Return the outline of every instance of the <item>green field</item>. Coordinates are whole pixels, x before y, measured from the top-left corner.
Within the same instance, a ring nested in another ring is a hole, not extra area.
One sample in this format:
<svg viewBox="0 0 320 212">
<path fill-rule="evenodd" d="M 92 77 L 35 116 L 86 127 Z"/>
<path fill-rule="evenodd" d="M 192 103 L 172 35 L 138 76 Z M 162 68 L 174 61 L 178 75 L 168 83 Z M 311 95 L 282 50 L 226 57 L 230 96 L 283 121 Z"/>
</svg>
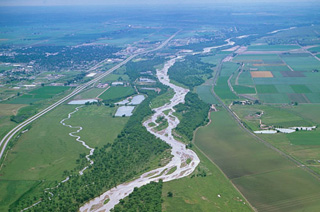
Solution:
<svg viewBox="0 0 320 212">
<path fill-rule="evenodd" d="M 312 126 L 317 124 L 313 122 L 302 116 L 296 112 L 290 110 L 298 107 L 302 107 L 305 105 L 290 107 L 289 106 L 285 107 L 269 105 L 248 105 L 244 106 L 234 105 L 232 108 L 236 113 L 246 124 L 250 126 L 254 126 L 253 129 L 258 130 L 259 124 L 258 119 L 261 119 L 263 124 L 270 126 L 290 127 L 299 126 Z M 263 112 L 263 115 L 260 117 L 253 116 L 258 112 Z"/>
<path fill-rule="evenodd" d="M 199 150 L 195 149 L 196 152 L 200 159 L 200 164 L 193 174 L 184 178 L 164 183 L 163 188 L 162 197 L 164 201 L 162 204 L 162 209 L 167 212 L 186 211 L 252 211 L 248 204 L 243 204 L 246 202 L 240 193 L 234 188 L 232 184 L 211 161 L 208 160 Z M 205 171 L 206 175 L 205 177 L 201 176 L 197 176 L 197 174 L 202 172 Z M 173 192 L 173 197 L 168 197 L 168 192 Z M 217 196 L 220 195 L 220 198 Z"/>
<path fill-rule="evenodd" d="M 111 87 L 98 98 L 100 98 L 104 100 L 120 99 L 123 98 L 133 95 L 135 92 L 135 90 L 131 87 L 115 86 L 113 86 Z"/>
<path fill-rule="evenodd" d="M 173 97 L 174 93 L 174 92 L 170 87 L 166 92 L 158 96 L 154 99 L 151 102 L 151 108 L 156 108 L 162 106 L 170 101 L 170 99 Z"/>
<path fill-rule="evenodd" d="M 283 64 L 283 63 L 279 56 L 275 54 L 243 54 L 237 56 L 232 60 L 235 62 L 243 62 L 243 63 L 251 65 L 252 64 Z"/>
<path fill-rule="evenodd" d="M 228 77 L 232 75 L 232 73 L 234 73 L 239 67 L 240 66 L 235 63 L 227 62 L 225 63 L 223 63 L 220 74 L 221 77 Z"/>
<path fill-rule="evenodd" d="M 218 52 L 220 53 L 211 56 L 201 57 L 201 61 L 207 63 L 215 65 L 219 64 L 220 61 L 230 53 L 228 52 Z"/>
<path fill-rule="evenodd" d="M 70 87 L 58 86 L 47 86 L 39 88 L 38 88 L 28 93 L 11 100 L 10 100 L 5 103 L 12 104 L 28 104 L 37 102 L 43 100 L 53 98 L 54 96 L 67 90 L 71 88 Z"/>
<path fill-rule="evenodd" d="M 320 182 L 315 178 L 275 152 L 257 141 L 239 127 L 226 111 L 222 110 L 211 114 L 212 122 L 209 126 L 199 129 L 196 135 L 195 142 L 200 149 L 220 167 L 223 171 L 246 197 L 251 204 L 260 211 L 300 211 L 302 208 L 307 211 L 314 210 L 319 210 L 320 205 L 317 200 L 320 195 Z"/>
<path fill-rule="evenodd" d="M 311 93 L 311 90 L 305 85 L 290 85 L 292 89 L 293 89 L 295 93 L 300 93 L 298 94 L 303 93 Z"/>
<path fill-rule="evenodd" d="M 0 104 L 0 117 L 4 116 L 8 116 L 17 114 L 18 110 L 22 108 L 23 107 L 27 106 L 28 105 L 20 104 L 21 105 L 17 104 Z"/>
<path fill-rule="evenodd" d="M 59 123 L 62 119 L 67 117 L 67 113 L 72 112 L 76 106 L 70 105 L 64 105 L 57 108 L 32 124 L 31 129 L 20 137 L 15 145 L 9 153 L 0 174 L 0 182 L 5 182 L 10 181 L 20 183 L 26 182 L 26 185 L 31 185 L 38 180 L 45 180 L 48 182 L 63 180 L 63 172 L 66 170 L 71 170 L 79 166 L 76 162 L 80 153 L 87 153 L 89 151 L 67 133 L 75 131 Z M 83 130 L 79 134 L 86 142 L 90 147 L 100 147 L 108 143 L 112 143 L 127 122 L 128 118 L 112 118 L 112 114 L 115 112 L 115 108 L 92 105 L 83 107 L 76 113 L 65 123 L 77 126 L 82 126 Z M 12 192 L 9 188 L 8 193 L 2 193 L 0 201 L 10 201 L 6 204 L 19 197 L 24 192 L 23 187 L 17 185 L 16 189 L 13 185 Z M 12 193 L 16 195 L 11 197 Z"/>
<path fill-rule="evenodd" d="M 244 86 L 240 85 L 233 85 L 233 87 L 234 91 L 238 94 L 255 94 L 256 92 L 255 88 L 253 87 Z"/>
<path fill-rule="evenodd" d="M 129 80 L 129 76 L 124 74 L 118 74 L 112 73 L 110 74 L 109 74 L 105 77 L 100 80 L 101 83 L 108 83 L 120 80 L 121 81 L 127 81 Z M 118 71 L 119 73 L 119 70 Z"/>
<path fill-rule="evenodd" d="M 92 88 L 90 89 L 85 91 L 76 96 L 75 99 L 86 99 L 95 98 L 107 88 Z"/>
<path fill-rule="evenodd" d="M 301 48 L 297 45 L 251 45 L 248 47 L 248 51 L 286 51 L 294 49 L 299 49 Z"/>
<path fill-rule="evenodd" d="M 211 90 L 212 88 L 212 86 L 208 85 L 202 85 L 197 87 L 196 88 L 196 92 L 201 100 L 207 103 L 212 104 L 217 104 L 218 102 L 214 96 Z"/>
<path fill-rule="evenodd" d="M 316 60 L 314 57 L 309 54 L 292 54 L 288 55 L 283 55 L 281 56 L 284 61 L 289 65 L 290 65 L 293 70 L 298 71 L 311 71 L 315 69 L 319 69 L 320 65 L 320 61 Z"/>
<path fill-rule="evenodd" d="M 228 85 L 228 78 L 230 77 L 225 76 L 223 77 L 219 77 L 218 80 L 217 84 L 214 88 L 214 90 L 219 97 L 223 99 L 238 99 L 238 98 L 230 89 Z"/>
<path fill-rule="evenodd" d="M 269 93 L 278 93 L 278 91 L 274 85 L 256 85 L 257 92 L 260 94 Z"/>
<path fill-rule="evenodd" d="M 316 46 L 318 47 L 315 47 L 308 49 L 310 52 L 315 53 L 319 53 L 320 51 L 320 46 Z"/>
</svg>

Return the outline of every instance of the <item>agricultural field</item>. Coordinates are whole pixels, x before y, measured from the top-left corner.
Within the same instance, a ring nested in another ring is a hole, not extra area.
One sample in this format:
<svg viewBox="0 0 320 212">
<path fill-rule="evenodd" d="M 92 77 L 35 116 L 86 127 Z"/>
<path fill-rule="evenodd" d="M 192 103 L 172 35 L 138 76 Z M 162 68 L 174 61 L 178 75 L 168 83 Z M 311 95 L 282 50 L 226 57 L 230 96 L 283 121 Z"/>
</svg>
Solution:
<svg viewBox="0 0 320 212">
<path fill-rule="evenodd" d="M 105 88 L 91 88 L 87 90 L 83 92 L 82 92 L 73 98 L 76 99 L 90 99 L 98 97 L 98 95 L 99 95 L 105 90 L 107 89 Z"/>
<path fill-rule="evenodd" d="M 317 210 L 320 206 L 317 200 L 320 195 L 319 189 L 320 185 L 317 179 L 274 151 L 261 144 L 241 129 L 226 111 L 222 110 L 211 114 L 212 123 L 206 127 L 200 128 L 197 133 L 195 139 L 195 143 L 209 158 L 215 162 L 228 177 L 247 198 L 252 205 L 259 210 L 266 211 L 271 211 L 275 210 L 284 211 L 292 211 L 304 209 L 307 210 Z"/>
<path fill-rule="evenodd" d="M 23 108 L 29 105 L 17 104 L 0 104 L 0 137 L 2 137 L 16 125 L 16 123 L 12 122 L 10 119 L 11 116 L 17 115 L 18 111 Z"/>
<path fill-rule="evenodd" d="M 119 100 L 126 97 L 133 95 L 135 92 L 135 90 L 130 86 L 126 87 L 120 86 L 112 86 L 105 92 L 100 96 L 98 97 L 104 100 L 115 100 L 113 99 Z"/>
<path fill-rule="evenodd" d="M 10 100 L 5 103 L 12 104 L 28 104 L 37 102 L 43 100 L 49 99 L 54 97 L 54 96 L 63 92 L 70 89 L 70 87 L 58 86 L 47 86 L 39 88 L 38 88 L 29 92 L 28 93 L 11 100 Z"/>
<path fill-rule="evenodd" d="M 252 211 L 246 200 L 242 196 L 233 186 L 232 184 L 215 165 L 196 148 L 194 148 L 201 161 L 199 166 L 195 172 L 191 176 L 176 180 L 164 183 L 162 191 L 162 197 L 164 201 L 162 205 L 163 211 L 171 212 L 180 211 L 221 211 Z M 172 192 L 173 196 L 168 198 L 168 192 Z"/>
<path fill-rule="evenodd" d="M 233 62 L 242 62 L 244 65 L 242 72 L 237 77 L 236 84 L 233 80 L 232 82 L 235 89 L 238 85 L 255 87 L 260 101 L 264 103 L 280 104 L 293 102 L 302 103 L 320 103 L 320 88 L 317 83 L 320 79 L 320 74 L 315 70 L 320 68 L 320 62 L 315 59 L 309 54 L 291 53 L 289 54 L 244 54 L 236 56 L 233 60 Z M 271 44 L 269 48 L 273 48 Z"/>
<path fill-rule="evenodd" d="M 314 57 L 309 54 L 285 54 L 281 55 L 281 57 L 294 71 L 311 71 L 315 69 L 319 69 L 320 67 L 320 61 L 316 60 Z"/>
<path fill-rule="evenodd" d="M 212 86 L 210 85 L 204 85 L 206 84 L 196 87 L 196 92 L 201 100 L 209 104 L 217 104 L 218 102 L 214 96 L 213 95 L 212 90 Z"/>
<path fill-rule="evenodd" d="M 286 51 L 295 49 L 299 49 L 300 47 L 296 45 L 251 45 L 248 47 L 248 51 Z"/>
</svg>

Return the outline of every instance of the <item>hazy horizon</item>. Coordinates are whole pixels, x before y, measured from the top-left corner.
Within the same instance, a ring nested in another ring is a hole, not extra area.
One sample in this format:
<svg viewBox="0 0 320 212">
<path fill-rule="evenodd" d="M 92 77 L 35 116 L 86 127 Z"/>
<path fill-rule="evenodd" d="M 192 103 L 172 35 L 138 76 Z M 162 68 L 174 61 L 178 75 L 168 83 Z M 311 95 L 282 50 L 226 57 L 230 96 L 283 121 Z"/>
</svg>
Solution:
<svg viewBox="0 0 320 212">
<path fill-rule="evenodd" d="M 209 5 L 224 4 L 222 5 L 231 4 L 239 4 L 244 3 L 257 4 L 261 3 L 266 4 L 291 3 L 303 4 L 305 3 L 309 4 L 310 3 L 320 3 L 315 0 L 257 0 L 259 1 L 251 0 L 238 0 L 240 1 L 232 0 L 218 0 L 213 2 L 209 0 L 201 0 L 197 1 L 193 0 L 176 0 L 172 1 L 168 0 L 151 0 L 146 2 L 145 0 L 132 0 L 134 1 L 126 0 L 122 0 L 118 1 L 112 0 L 94 0 L 90 1 L 86 0 L 0 0 L 0 6 L 88 6 L 93 5 L 91 6 L 100 5 L 146 5 L 144 6 L 151 5 L 172 5 L 176 4 L 189 5 L 193 5 L 195 4 L 200 5 L 204 4 Z"/>
</svg>

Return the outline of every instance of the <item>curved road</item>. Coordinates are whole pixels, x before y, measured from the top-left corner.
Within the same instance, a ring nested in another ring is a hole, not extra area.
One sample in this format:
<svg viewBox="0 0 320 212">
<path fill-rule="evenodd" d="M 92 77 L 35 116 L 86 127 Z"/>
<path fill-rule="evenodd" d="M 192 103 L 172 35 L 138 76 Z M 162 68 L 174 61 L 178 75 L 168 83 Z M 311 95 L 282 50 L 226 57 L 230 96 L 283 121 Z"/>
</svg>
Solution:
<svg viewBox="0 0 320 212">
<path fill-rule="evenodd" d="M 48 107 L 30 118 L 16 126 L 3 137 L 0 143 L 1 152 L 0 153 L 0 161 L 2 157 L 9 142 L 20 130 L 26 126 L 39 118 L 72 97 L 76 95 L 82 91 L 89 86 L 90 86 L 111 73 L 117 69 L 124 65 L 138 55 L 144 54 L 156 51 L 162 48 L 172 39 L 176 36 L 176 34 L 180 32 L 181 31 L 178 31 L 166 40 L 160 45 L 154 49 L 145 51 L 140 53 L 134 54 L 129 57 L 125 60 L 110 69 L 92 80 L 84 84 L 79 86 L 69 94 Z"/>
</svg>

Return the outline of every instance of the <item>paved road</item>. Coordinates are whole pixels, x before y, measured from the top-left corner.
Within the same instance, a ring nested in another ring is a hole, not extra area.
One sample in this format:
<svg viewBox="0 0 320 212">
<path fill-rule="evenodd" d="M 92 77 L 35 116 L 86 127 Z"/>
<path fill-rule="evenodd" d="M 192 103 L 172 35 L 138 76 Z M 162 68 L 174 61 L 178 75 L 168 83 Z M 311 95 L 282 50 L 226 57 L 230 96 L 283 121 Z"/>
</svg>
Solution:
<svg viewBox="0 0 320 212">
<path fill-rule="evenodd" d="M 0 161 L 10 140 L 22 129 L 26 126 L 39 118 L 53 109 L 62 104 L 62 103 L 76 95 L 82 91 L 86 88 L 92 85 L 122 66 L 124 65 L 138 55 L 144 54 L 156 51 L 162 48 L 166 45 L 167 45 L 169 41 L 175 37 L 177 33 L 181 32 L 179 31 L 177 32 L 171 36 L 160 45 L 154 49 L 148 50 L 145 51 L 140 53 L 134 54 L 129 57 L 125 60 L 110 69 L 102 74 L 96 77 L 92 80 L 84 84 L 79 86 L 69 94 L 48 107 L 30 118 L 23 122 L 18 125 L 3 137 L 0 143 L 1 152 L 0 153 Z"/>
<path fill-rule="evenodd" d="M 264 145 L 277 152 L 281 155 L 288 159 L 294 163 L 297 164 L 298 167 L 300 167 L 311 174 L 319 179 L 320 179 L 320 174 L 317 173 L 311 169 L 300 162 L 296 159 L 280 150 L 272 145 L 268 142 L 259 137 L 247 128 L 244 125 L 237 115 L 226 105 L 224 103 L 219 96 L 215 93 L 214 88 L 214 87 L 216 84 L 218 77 L 220 74 L 223 62 L 220 62 L 220 63 L 217 68 L 218 68 L 216 73 L 214 77 L 213 85 L 213 89 L 212 90 L 215 97 L 219 102 L 229 113 L 236 121 L 241 128 L 245 131 L 251 135 L 260 142 L 264 144 Z"/>
</svg>

